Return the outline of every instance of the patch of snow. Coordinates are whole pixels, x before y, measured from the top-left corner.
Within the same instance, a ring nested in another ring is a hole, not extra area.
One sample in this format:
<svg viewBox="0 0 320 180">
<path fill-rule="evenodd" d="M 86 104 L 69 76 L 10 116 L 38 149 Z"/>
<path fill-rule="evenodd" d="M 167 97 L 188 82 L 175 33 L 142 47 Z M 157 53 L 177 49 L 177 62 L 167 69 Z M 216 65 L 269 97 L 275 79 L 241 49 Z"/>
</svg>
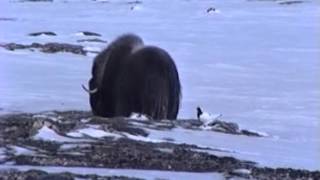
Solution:
<svg viewBox="0 0 320 180">
<path fill-rule="evenodd" d="M 86 56 L 87 54 L 87 57 L 96 57 L 97 55 L 97 53 L 87 52 Z"/>
<path fill-rule="evenodd" d="M 134 135 L 127 133 L 122 133 L 124 136 L 130 139 L 138 141 L 151 142 L 156 143 L 165 142 L 165 140 L 158 139 L 154 138 L 144 137 L 145 136 Z"/>
<path fill-rule="evenodd" d="M 82 123 L 87 123 L 91 121 L 91 118 L 84 118 L 80 120 Z"/>
<path fill-rule="evenodd" d="M 70 137 L 78 138 L 82 138 L 83 136 L 83 134 L 82 134 L 77 131 L 71 131 L 73 132 L 68 132 L 66 135 Z"/>
<path fill-rule="evenodd" d="M 51 115 L 45 114 L 35 114 L 37 115 L 33 115 L 32 117 L 38 119 L 49 119 L 53 121 L 58 121 L 59 119 L 59 117 L 55 117 Z"/>
<path fill-rule="evenodd" d="M 2 147 L 0 147 L 0 162 L 3 161 L 7 158 L 6 153 L 6 148 Z"/>
<path fill-rule="evenodd" d="M 130 117 L 128 118 L 137 120 L 146 121 L 150 119 L 146 116 L 146 115 L 138 113 L 131 113 Z"/>
<path fill-rule="evenodd" d="M 24 147 L 14 146 L 9 146 L 9 147 L 13 152 L 15 156 L 24 155 L 34 155 L 36 152 L 32 150 L 28 149 Z"/>
<path fill-rule="evenodd" d="M 68 138 L 58 134 L 52 129 L 44 125 L 43 127 L 39 129 L 37 134 L 33 136 L 33 139 L 38 140 L 50 141 L 61 142 L 77 142 L 78 140 L 70 138 Z"/>
<path fill-rule="evenodd" d="M 244 174 L 251 174 L 251 171 L 247 169 L 236 169 L 232 171 L 235 173 Z"/>
<path fill-rule="evenodd" d="M 169 153 L 173 153 L 173 149 L 169 148 L 158 148 L 157 150 L 161 151 L 162 152 Z"/>
<path fill-rule="evenodd" d="M 114 133 L 107 132 L 103 130 L 98 129 L 94 127 L 86 127 L 88 128 L 78 129 L 72 132 L 68 132 L 67 135 L 71 137 L 75 137 L 79 138 L 87 136 L 95 138 L 111 137 L 118 138 L 122 137 L 121 135 Z"/>
<path fill-rule="evenodd" d="M 142 6 L 138 5 L 134 5 L 133 7 L 132 5 L 130 9 L 135 11 L 138 10 L 142 10 L 143 9 Z"/>
<path fill-rule="evenodd" d="M 78 32 L 73 35 L 80 36 L 87 36 L 82 32 Z"/>
<path fill-rule="evenodd" d="M 0 155 L 5 153 L 6 148 L 2 147 L 0 147 Z"/>
<path fill-rule="evenodd" d="M 85 49 L 84 50 L 91 52 L 99 52 L 103 50 L 99 47 L 91 46 L 87 46 L 83 48 Z"/>
</svg>

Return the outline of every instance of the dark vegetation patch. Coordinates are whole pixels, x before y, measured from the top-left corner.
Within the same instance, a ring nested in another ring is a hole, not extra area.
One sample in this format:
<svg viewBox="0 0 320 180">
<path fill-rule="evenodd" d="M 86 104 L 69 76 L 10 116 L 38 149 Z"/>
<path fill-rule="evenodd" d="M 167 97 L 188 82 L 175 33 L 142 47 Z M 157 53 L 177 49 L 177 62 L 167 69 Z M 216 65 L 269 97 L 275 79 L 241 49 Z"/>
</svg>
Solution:
<svg viewBox="0 0 320 180">
<path fill-rule="evenodd" d="M 208 8 L 206 11 L 207 13 L 216 12 L 216 8 L 212 7 Z"/>
<path fill-rule="evenodd" d="M 128 1 L 127 4 L 142 4 L 144 2 L 137 0 L 135 1 Z"/>
<path fill-rule="evenodd" d="M 7 171 L 0 171 L 1 178 L 0 179 L 3 180 L 17 180 L 15 179 L 24 180 L 74 180 L 78 179 L 87 180 L 140 180 L 140 179 L 132 177 L 120 176 L 100 176 L 92 174 L 86 175 L 82 175 L 70 173 L 48 173 L 44 171 L 38 170 L 31 170 L 22 172 L 22 171 L 13 170 L 9 170 Z"/>
<path fill-rule="evenodd" d="M 47 43 L 43 44 L 37 43 L 33 43 L 29 45 L 20 44 L 14 43 L 0 44 L 0 47 L 2 47 L 8 50 L 13 51 L 21 49 L 28 49 L 30 50 L 39 49 L 41 52 L 48 53 L 66 52 L 70 53 L 82 55 L 86 55 L 88 51 L 84 49 L 84 47 L 80 45 L 69 44 L 67 43 L 61 43 L 54 42 L 50 43 Z"/>
<path fill-rule="evenodd" d="M 110 1 L 106 0 L 101 1 L 101 0 L 100 1 L 96 0 L 91 0 L 94 1 L 101 3 L 110 3 Z"/>
<path fill-rule="evenodd" d="M 0 21 L 16 21 L 18 19 L 14 18 L 2 17 L 1 18 L 0 16 Z"/>
<path fill-rule="evenodd" d="M 292 5 L 299 4 L 307 2 L 306 0 L 247 0 L 250 1 L 254 1 L 269 2 L 275 2 L 280 5 Z"/>
<path fill-rule="evenodd" d="M 118 140 L 106 140 L 102 142 L 95 143 L 91 143 L 90 146 L 78 147 L 71 150 L 82 152 L 80 153 L 69 153 L 70 150 L 63 152 L 52 153 L 51 155 L 41 156 L 19 155 L 12 159 L 19 165 L 56 166 L 70 166 L 93 167 L 118 168 L 165 170 L 184 171 L 207 172 L 207 171 L 222 172 L 239 168 L 249 168 L 255 163 L 238 160 L 232 157 L 220 157 L 201 152 L 193 151 L 184 145 L 168 144 L 162 144 L 143 142 L 122 138 Z M 162 149 L 169 149 L 169 152 L 160 150 Z"/>
<path fill-rule="evenodd" d="M 38 32 L 30 33 L 27 35 L 32 36 L 38 36 L 43 35 L 52 36 L 56 36 L 57 34 L 53 32 L 49 31 L 45 31 L 41 32 Z"/>
<path fill-rule="evenodd" d="M 108 43 L 106 42 L 108 41 L 97 38 L 92 38 L 90 39 L 80 39 L 76 41 L 79 42 L 93 42 L 104 43 Z"/>
<path fill-rule="evenodd" d="M 78 33 L 83 33 L 83 35 L 88 36 L 100 36 L 102 35 L 94 32 L 86 31 L 81 31 Z"/>
<path fill-rule="evenodd" d="M 297 0 L 294 0 L 290 1 L 284 1 L 278 3 L 281 5 L 291 5 L 304 3 L 306 1 Z"/>
<path fill-rule="evenodd" d="M 52 2 L 55 0 L 20 0 L 20 2 Z"/>
</svg>

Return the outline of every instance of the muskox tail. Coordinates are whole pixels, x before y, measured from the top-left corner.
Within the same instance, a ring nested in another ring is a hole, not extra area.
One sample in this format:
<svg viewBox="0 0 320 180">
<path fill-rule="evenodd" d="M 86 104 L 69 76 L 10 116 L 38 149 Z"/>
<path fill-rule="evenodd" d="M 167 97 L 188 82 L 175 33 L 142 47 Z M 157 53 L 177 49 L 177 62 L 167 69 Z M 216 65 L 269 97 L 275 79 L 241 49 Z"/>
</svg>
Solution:
<svg viewBox="0 0 320 180">
<path fill-rule="evenodd" d="M 155 119 L 168 119 L 169 95 L 169 89 L 168 78 L 167 80 L 164 76 L 158 75 L 150 75 L 152 76 L 147 76 L 147 77 L 144 83 L 144 87 L 140 99 L 141 97 L 142 112 L 143 114 L 147 114 Z"/>
</svg>

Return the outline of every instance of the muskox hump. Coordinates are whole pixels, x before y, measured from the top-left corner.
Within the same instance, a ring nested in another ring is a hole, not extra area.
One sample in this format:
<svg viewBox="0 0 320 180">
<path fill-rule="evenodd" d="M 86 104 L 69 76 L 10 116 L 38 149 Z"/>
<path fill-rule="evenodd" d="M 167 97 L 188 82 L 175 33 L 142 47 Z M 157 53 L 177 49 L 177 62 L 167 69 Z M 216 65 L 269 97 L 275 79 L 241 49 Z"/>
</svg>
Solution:
<svg viewBox="0 0 320 180">
<path fill-rule="evenodd" d="M 119 37 L 108 45 L 108 47 L 98 54 L 95 58 L 93 62 L 92 71 L 92 77 L 89 82 L 89 90 L 97 89 L 96 93 L 90 93 L 90 103 L 93 114 L 98 116 L 109 117 L 114 117 L 114 95 L 115 79 L 117 79 L 120 69 L 128 56 L 134 51 L 139 48 L 143 46 L 143 42 L 141 38 L 133 34 L 126 34 Z"/>
<path fill-rule="evenodd" d="M 133 112 L 145 114 L 150 116 L 154 119 L 176 119 L 180 105 L 181 91 L 181 87 L 178 72 L 175 63 L 169 54 L 164 50 L 160 48 L 151 46 L 146 46 L 133 52 L 128 58 L 118 78 L 115 91 L 116 102 L 115 109 L 115 116 L 128 116 Z"/>
</svg>

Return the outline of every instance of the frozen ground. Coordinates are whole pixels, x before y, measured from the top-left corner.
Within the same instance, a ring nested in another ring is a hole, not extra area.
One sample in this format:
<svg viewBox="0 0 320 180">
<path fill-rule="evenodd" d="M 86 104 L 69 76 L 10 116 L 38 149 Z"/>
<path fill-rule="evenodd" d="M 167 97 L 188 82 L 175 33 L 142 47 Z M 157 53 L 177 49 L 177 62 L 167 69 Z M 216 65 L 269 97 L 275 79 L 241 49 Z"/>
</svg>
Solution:
<svg viewBox="0 0 320 180">
<path fill-rule="evenodd" d="M 195 108 L 199 105 L 207 111 L 214 113 L 222 113 L 225 120 L 235 122 L 246 128 L 266 132 L 272 136 L 268 139 L 251 139 L 222 135 L 199 133 L 192 136 L 203 145 L 229 149 L 239 152 L 241 158 L 258 161 L 262 165 L 314 169 L 320 170 L 320 80 L 320 45 L 319 41 L 320 29 L 320 1 L 310 0 L 300 4 L 288 5 L 281 5 L 273 1 L 218 0 L 214 1 L 182 0 L 144 0 L 142 4 L 132 5 L 120 0 L 111 0 L 107 3 L 87 0 L 56 0 L 52 3 L 42 2 L 35 3 L 4 0 L 0 2 L 0 18 L 13 18 L 13 21 L 0 21 L 0 43 L 65 42 L 74 43 L 83 37 L 76 36 L 76 32 L 88 30 L 102 34 L 101 38 L 109 41 L 124 32 L 134 32 L 143 37 L 146 43 L 158 45 L 170 52 L 177 64 L 183 87 L 183 99 L 179 118 L 195 117 Z M 81 88 L 81 84 L 86 83 L 90 75 L 92 57 L 66 54 L 48 54 L 26 51 L 8 51 L 0 48 L 0 113 L 21 111 L 26 112 L 35 112 L 47 110 L 89 109 L 87 95 Z M 26 34 L 39 31 L 54 31 L 58 36 L 46 37 L 31 37 Z M 191 133 L 170 131 L 163 134 L 185 141 Z M 103 48 L 105 44 L 93 43 L 81 43 L 84 45 Z M 216 7 L 220 12 L 208 14 L 206 10 L 210 7 Z"/>
<path fill-rule="evenodd" d="M 180 179 L 191 179 L 212 180 L 212 179 L 219 180 L 223 180 L 224 178 L 223 176 L 218 174 L 219 173 L 197 173 L 181 172 L 163 171 L 141 170 L 119 169 L 94 168 L 89 168 L 69 167 L 40 167 L 36 168 L 39 170 L 43 170 L 50 173 L 56 173 L 67 172 L 86 175 L 87 174 L 95 174 L 101 176 L 123 176 L 124 174 L 129 177 L 133 177 L 138 178 L 149 180 L 154 180 L 153 176 L 159 179 L 182 180 Z M 16 166 L 4 165 L 4 166 L 0 168 L 16 168 L 22 171 L 25 171 L 30 170 L 35 168 L 32 166 Z"/>
</svg>

